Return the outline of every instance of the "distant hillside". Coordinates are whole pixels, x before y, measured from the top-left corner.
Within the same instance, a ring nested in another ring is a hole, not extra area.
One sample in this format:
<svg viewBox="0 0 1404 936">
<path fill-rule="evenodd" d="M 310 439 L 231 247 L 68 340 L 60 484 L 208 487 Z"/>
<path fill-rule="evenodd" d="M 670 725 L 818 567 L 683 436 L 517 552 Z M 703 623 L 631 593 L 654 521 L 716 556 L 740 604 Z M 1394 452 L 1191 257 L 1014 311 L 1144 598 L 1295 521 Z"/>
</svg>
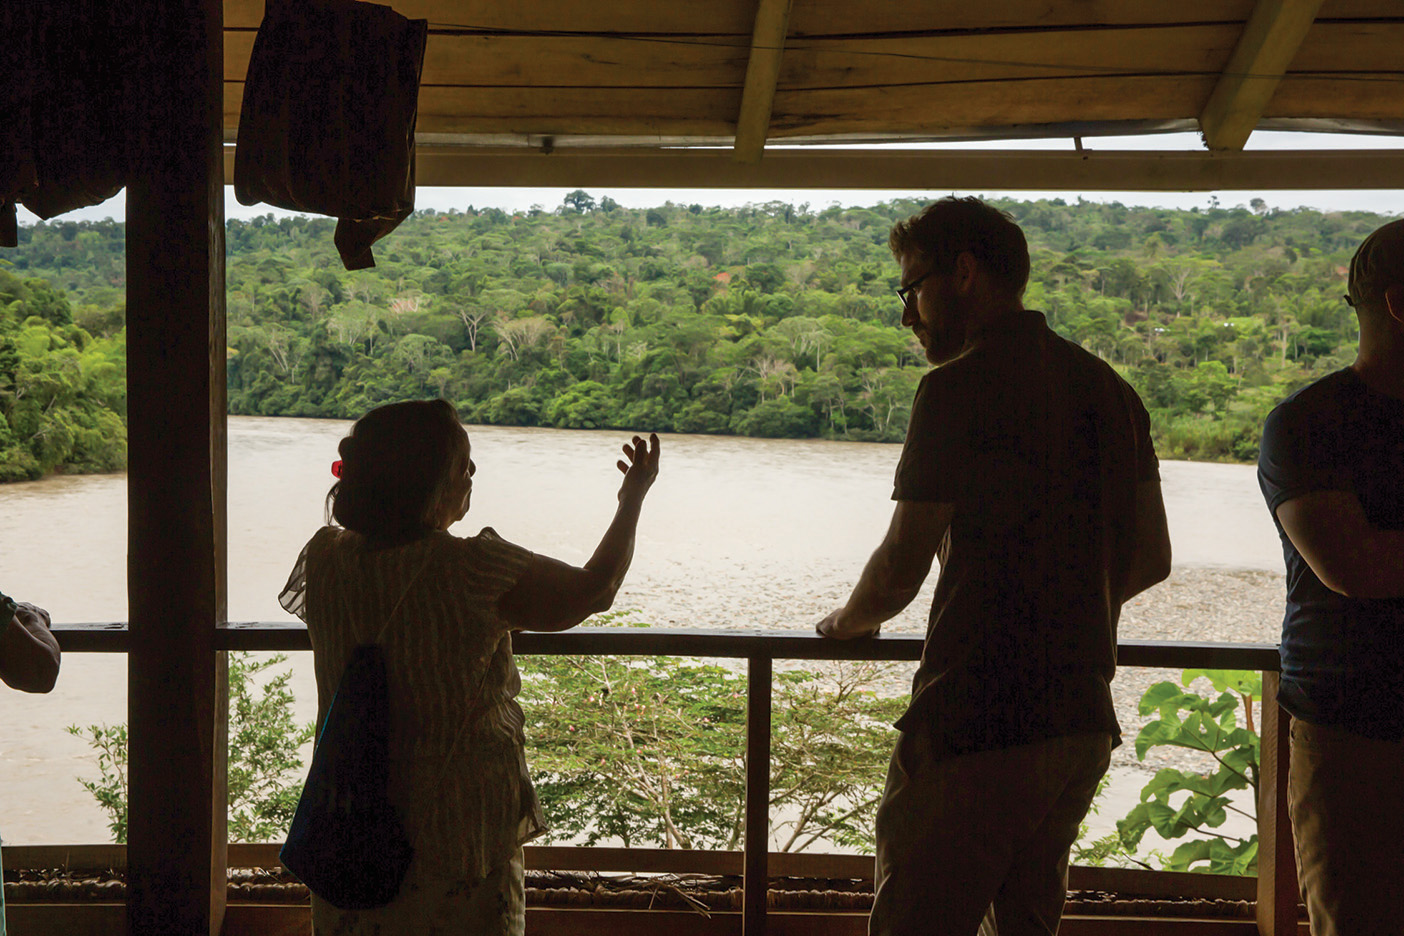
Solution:
<svg viewBox="0 0 1404 936">
<path fill-rule="evenodd" d="M 921 208 L 919 201 L 894 201 L 869 209 L 821 208 L 777 202 L 727 209 L 675 204 L 635 211 L 577 190 L 559 207 L 511 215 L 496 209 L 417 213 L 376 248 L 377 268 L 348 274 L 336 259 L 330 219 L 260 219 L 228 223 L 229 399 L 232 413 L 355 418 L 373 405 L 405 397 L 445 396 L 469 422 L 895 441 L 904 435 L 912 392 L 926 365 L 914 340 L 899 324 L 898 270 L 885 245 L 891 223 Z M 1053 327 L 1111 362 L 1138 388 L 1150 409 L 1161 457 L 1228 460 L 1253 459 L 1262 418 L 1275 401 L 1305 382 L 1351 361 L 1358 338 L 1353 315 L 1342 299 L 1345 265 L 1358 242 L 1386 218 L 1363 212 L 1267 211 L 1262 206 L 1180 211 L 1055 201 L 1001 201 L 1029 235 L 1034 272 L 1025 303 L 1046 312 Z M 34 430 L 8 354 L 39 352 L 34 303 L 62 302 L 69 315 L 40 313 L 55 353 L 97 348 L 109 358 L 123 339 L 123 225 L 58 221 L 20 229 L 21 247 L 0 255 L 15 276 L 0 280 L 0 382 L 0 406 L 11 426 L 0 447 L 31 447 Z M 74 470 L 103 469 L 112 459 L 77 453 L 61 463 Z M 119 418 L 121 394 L 93 391 Z"/>
</svg>

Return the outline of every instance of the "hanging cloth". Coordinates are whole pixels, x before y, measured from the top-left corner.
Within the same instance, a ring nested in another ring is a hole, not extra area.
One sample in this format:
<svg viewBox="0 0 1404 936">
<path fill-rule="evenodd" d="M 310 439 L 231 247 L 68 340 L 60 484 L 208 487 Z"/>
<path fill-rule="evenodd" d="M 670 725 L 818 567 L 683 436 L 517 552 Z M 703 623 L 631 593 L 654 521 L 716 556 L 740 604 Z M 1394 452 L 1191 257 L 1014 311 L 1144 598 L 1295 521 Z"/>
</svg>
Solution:
<svg viewBox="0 0 1404 936">
<path fill-rule="evenodd" d="M 0 178 L 0 247 L 17 247 L 17 223 L 16 204 L 21 194 L 37 186 L 37 172 L 33 157 L 30 118 L 34 76 L 31 47 L 31 22 L 33 5 L 26 3 L 1 3 L 0 8 L 0 34 L 7 38 L 0 43 L 0 116 Z"/>
<path fill-rule="evenodd" d="M 122 190 L 127 176 L 124 101 L 126 74 L 123 57 L 129 54 L 131 30 L 124 20 L 123 5 L 104 0 L 46 0 L 42 3 L 0 3 L 5 9 L 0 31 L 0 142 L 0 246 L 16 246 L 16 202 L 44 219 L 105 201 Z"/>
<path fill-rule="evenodd" d="M 417 97 L 427 34 L 427 20 L 408 20 L 388 7 L 354 0 L 267 0 L 265 14 L 253 46 L 241 108 L 234 173 L 236 199 L 245 206 L 264 202 L 282 208 L 338 217 L 334 241 L 347 270 L 375 266 L 370 247 L 413 212 Z"/>
<path fill-rule="evenodd" d="M 0 180 L 0 247 L 18 247 L 18 232 L 14 206 L 22 193 L 38 185 L 39 179 L 34 164 L 34 152 L 29 124 L 29 99 L 34 92 L 34 55 L 31 51 L 31 20 L 33 3 L 2 3 L 0 7 L 0 35 L 6 36 L 6 41 L 0 43 L 0 116 Z"/>
</svg>

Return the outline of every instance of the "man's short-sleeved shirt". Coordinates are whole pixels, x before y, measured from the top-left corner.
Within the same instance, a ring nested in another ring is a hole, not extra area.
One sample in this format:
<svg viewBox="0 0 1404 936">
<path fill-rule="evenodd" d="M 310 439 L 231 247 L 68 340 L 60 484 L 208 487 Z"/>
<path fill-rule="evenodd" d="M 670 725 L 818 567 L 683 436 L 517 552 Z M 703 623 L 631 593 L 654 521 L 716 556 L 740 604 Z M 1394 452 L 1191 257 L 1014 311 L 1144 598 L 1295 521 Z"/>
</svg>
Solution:
<svg viewBox="0 0 1404 936">
<path fill-rule="evenodd" d="M 1276 516 L 1279 505 L 1312 492 L 1341 491 L 1356 494 L 1370 523 L 1380 529 L 1404 529 L 1404 401 L 1372 391 L 1351 368 L 1333 373 L 1291 395 L 1274 409 L 1265 423 L 1258 464 L 1259 482 L 1282 541 L 1286 568 L 1286 601 L 1281 644 L 1282 670 L 1279 701 L 1294 717 L 1380 739 L 1404 740 L 1404 598 L 1364 599 L 1346 597 L 1325 587 L 1291 542 Z"/>
<path fill-rule="evenodd" d="M 1116 628 L 1134 546 L 1136 485 L 1159 478 L 1146 411 L 1132 388 L 1103 361 L 1051 332 L 1040 312 L 1022 311 L 1000 325 L 1000 332 L 978 349 L 928 373 L 918 389 L 893 494 L 895 500 L 953 503 L 954 519 L 937 555 L 941 563 L 922 661 L 914 681 L 912 702 L 897 726 L 904 731 L 927 731 L 939 757 L 1003 748 L 1080 732 L 1107 731 L 1120 740 L 1109 688 L 1116 664 Z"/>
</svg>

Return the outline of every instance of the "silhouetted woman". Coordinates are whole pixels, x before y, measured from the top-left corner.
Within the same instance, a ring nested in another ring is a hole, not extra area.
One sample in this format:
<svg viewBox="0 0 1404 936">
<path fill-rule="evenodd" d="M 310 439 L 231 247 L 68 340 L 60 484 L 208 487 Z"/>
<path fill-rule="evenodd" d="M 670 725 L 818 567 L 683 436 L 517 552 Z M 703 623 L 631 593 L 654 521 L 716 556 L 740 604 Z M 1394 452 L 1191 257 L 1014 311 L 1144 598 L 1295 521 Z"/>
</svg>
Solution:
<svg viewBox="0 0 1404 936">
<path fill-rule="evenodd" d="M 635 437 L 625 446 L 617 513 L 591 559 L 579 569 L 502 540 L 490 527 L 466 539 L 446 531 L 468 512 L 474 471 L 468 436 L 449 403 L 439 400 L 395 403 L 367 412 L 340 444 L 339 478 L 327 497 L 332 524 L 320 529 L 306 545 L 279 601 L 306 622 L 313 645 L 321 724 L 353 646 L 377 641 L 385 650 L 390 698 L 390 792 L 416 850 L 414 860 L 396 900 L 375 910 L 342 910 L 313 897 L 314 936 L 521 934 L 524 926 L 522 844 L 546 828 L 524 758 L 523 714 L 515 699 L 521 685 L 508 636 L 512 630 L 561 631 L 610 606 L 631 560 L 642 501 L 658 473 L 659 442 Z"/>
</svg>

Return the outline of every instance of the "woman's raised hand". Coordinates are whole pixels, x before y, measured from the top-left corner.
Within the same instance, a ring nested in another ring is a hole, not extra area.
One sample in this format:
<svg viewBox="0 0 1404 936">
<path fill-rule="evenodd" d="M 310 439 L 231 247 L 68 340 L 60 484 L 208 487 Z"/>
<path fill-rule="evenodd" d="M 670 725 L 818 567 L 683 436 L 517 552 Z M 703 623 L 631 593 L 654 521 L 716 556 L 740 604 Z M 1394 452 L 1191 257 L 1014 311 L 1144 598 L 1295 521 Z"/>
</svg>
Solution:
<svg viewBox="0 0 1404 936">
<path fill-rule="evenodd" d="M 640 502 L 658 475 L 660 443 L 656 434 L 651 434 L 647 441 L 638 436 L 633 436 L 631 444 L 623 445 L 623 451 L 628 461 L 622 459 L 617 462 L 617 467 L 625 475 L 618 496 L 621 503 L 630 498 L 637 498 Z"/>
<path fill-rule="evenodd" d="M 591 558 L 579 569 L 541 555 L 535 555 L 520 579 L 499 601 L 499 612 L 516 629 L 555 631 L 573 627 L 590 615 L 610 608 L 631 562 L 643 499 L 658 474 L 660 448 L 658 437 L 654 434 L 646 441 L 638 435 L 623 447 L 624 457 L 616 463 L 624 476 L 619 493 L 619 504 L 614 517 Z"/>
</svg>

